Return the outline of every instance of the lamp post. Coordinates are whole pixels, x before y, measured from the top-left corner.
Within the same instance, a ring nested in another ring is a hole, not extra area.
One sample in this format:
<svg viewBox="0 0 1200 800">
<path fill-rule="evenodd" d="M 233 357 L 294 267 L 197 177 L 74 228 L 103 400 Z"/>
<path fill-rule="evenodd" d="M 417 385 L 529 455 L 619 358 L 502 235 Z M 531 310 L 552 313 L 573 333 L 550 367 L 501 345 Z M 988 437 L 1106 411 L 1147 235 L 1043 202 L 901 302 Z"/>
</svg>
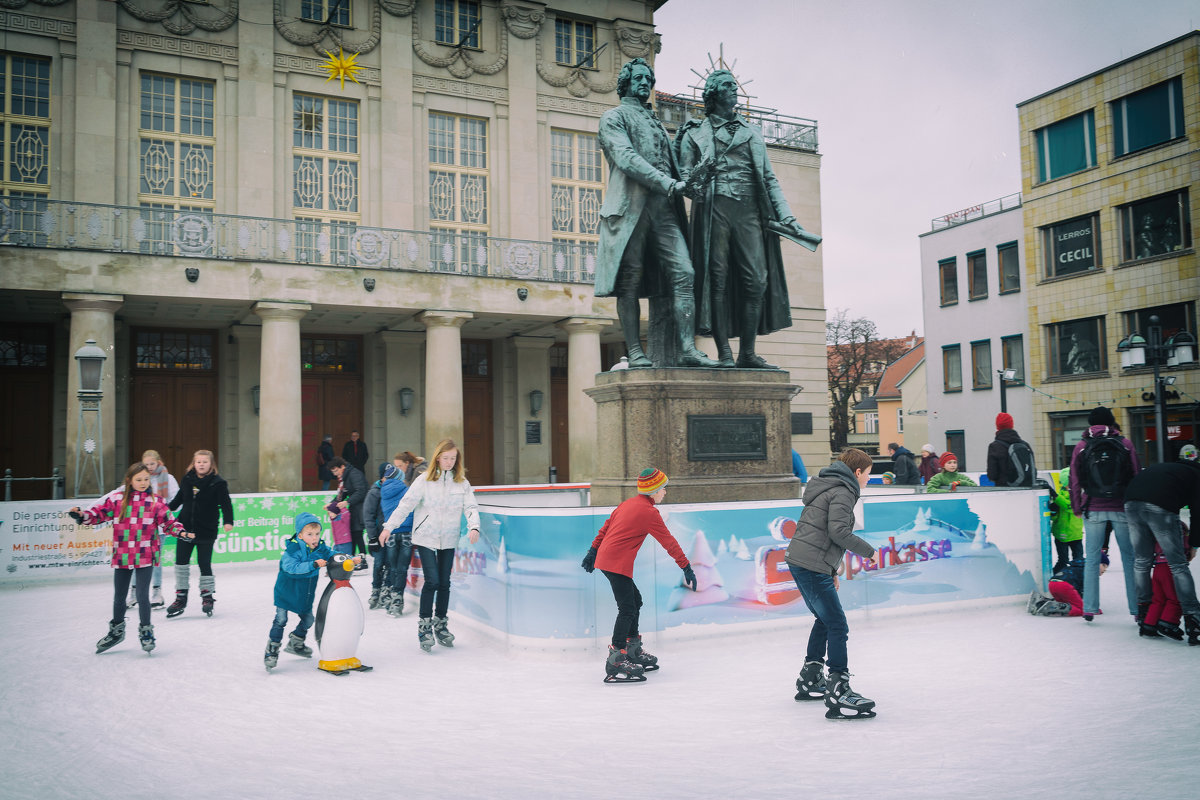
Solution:
<svg viewBox="0 0 1200 800">
<path fill-rule="evenodd" d="M 1000 395 L 1000 404 L 1002 413 L 1007 413 L 1006 392 L 1007 383 L 1015 379 L 1016 373 L 1014 368 L 996 370 L 999 377 Z"/>
<path fill-rule="evenodd" d="M 74 356 L 79 365 L 79 388 L 77 396 L 79 403 L 78 446 L 74 484 L 76 496 L 80 496 L 80 482 L 85 460 L 89 461 L 96 478 L 96 496 L 103 494 L 104 481 L 101 406 L 102 396 L 101 383 L 104 363 L 107 357 L 105 351 L 97 346 L 95 340 L 89 338 Z"/>
<path fill-rule="evenodd" d="M 1165 343 L 1162 339 L 1162 329 L 1158 315 L 1150 315 L 1147 328 L 1148 340 L 1135 331 L 1119 343 L 1117 349 L 1121 354 L 1121 369 L 1131 369 L 1145 366 L 1148 360 L 1153 369 L 1157 462 L 1164 463 L 1166 459 L 1166 388 L 1175 382 L 1175 377 L 1165 377 L 1160 374 L 1160 365 L 1172 367 L 1193 362 L 1194 355 L 1195 336 L 1185 330 L 1180 330 Z"/>
</svg>

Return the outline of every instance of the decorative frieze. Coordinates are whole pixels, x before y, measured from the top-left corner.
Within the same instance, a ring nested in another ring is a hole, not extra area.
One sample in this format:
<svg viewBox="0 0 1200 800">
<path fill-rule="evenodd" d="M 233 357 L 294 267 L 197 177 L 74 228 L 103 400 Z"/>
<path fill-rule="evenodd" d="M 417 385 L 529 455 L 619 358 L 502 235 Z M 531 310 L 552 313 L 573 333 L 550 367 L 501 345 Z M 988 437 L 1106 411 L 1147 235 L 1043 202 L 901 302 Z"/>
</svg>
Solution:
<svg viewBox="0 0 1200 800">
<path fill-rule="evenodd" d="M 500 13 L 509 32 L 521 39 L 529 39 L 538 34 L 542 23 L 545 18 L 545 13 L 539 8 L 524 7 L 509 3 L 504 3 L 501 7 Z"/>
<path fill-rule="evenodd" d="M 558 111 L 598 117 L 614 106 L 612 105 L 550 95 L 538 94 L 537 99 L 537 108 L 545 110 Z"/>
<path fill-rule="evenodd" d="M 414 89 L 453 95 L 485 99 L 497 102 L 508 102 L 508 91 L 503 88 L 427 76 L 418 75 L 413 78 Z"/>
<path fill-rule="evenodd" d="M 329 71 L 323 66 L 325 62 L 319 59 L 280 53 L 275 53 L 274 66 L 278 72 L 307 74 L 327 77 Z M 381 85 L 382 76 L 380 68 L 364 67 L 357 73 L 358 83 L 377 86 Z"/>
<path fill-rule="evenodd" d="M 239 0 L 209 0 L 203 3 L 195 3 L 184 0 L 117 0 L 122 9 L 139 20 L 150 22 L 160 22 L 169 33 L 180 36 L 185 36 L 199 29 L 209 32 L 219 32 L 229 29 L 238 19 Z"/>
<path fill-rule="evenodd" d="M 75 22 L 50 18 L 33 16 L 9 11 L 0 11 L 0 30 L 15 33 L 23 33 L 46 36 L 74 41 L 76 37 L 76 27 Z"/>
<path fill-rule="evenodd" d="M 129 49 L 158 52 L 176 56 L 184 56 L 236 64 L 238 57 L 238 47 L 158 34 L 120 29 L 117 32 L 117 46 Z"/>
</svg>

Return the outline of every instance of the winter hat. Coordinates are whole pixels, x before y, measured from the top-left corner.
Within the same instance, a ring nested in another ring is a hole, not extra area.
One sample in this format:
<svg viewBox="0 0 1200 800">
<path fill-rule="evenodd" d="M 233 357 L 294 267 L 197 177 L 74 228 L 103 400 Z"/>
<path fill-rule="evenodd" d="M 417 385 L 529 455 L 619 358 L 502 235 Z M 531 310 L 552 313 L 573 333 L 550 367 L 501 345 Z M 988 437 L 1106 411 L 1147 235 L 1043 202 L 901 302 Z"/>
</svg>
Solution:
<svg viewBox="0 0 1200 800">
<path fill-rule="evenodd" d="M 1118 427 L 1114 416 L 1108 407 L 1100 406 L 1089 412 L 1088 421 L 1089 426 L 1101 425 L 1109 427 Z"/>
<path fill-rule="evenodd" d="M 1009 429 L 1013 429 L 1014 425 L 1013 417 L 1009 414 L 1001 411 L 996 417 L 995 424 L 997 431 Z"/>
<path fill-rule="evenodd" d="M 932 456 L 935 452 L 933 445 L 929 443 L 927 443 L 922 446 L 921 451 L 930 453 Z"/>
<path fill-rule="evenodd" d="M 387 464 L 382 471 L 381 479 L 386 480 L 390 480 L 395 478 L 399 474 L 399 470 L 392 464 Z"/>
<path fill-rule="evenodd" d="M 942 469 L 946 469 L 946 464 L 950 461 L 958 461 L 957 456 L 953 453 L 948 451 L 943 453 L 939 459 L 939 465 Z"/>
<path fill-rule="evenodd" d="M 888 471 L 889 472 L 885 472 L 881 475 L 881 479 L 890 480 L 894 484 L 896 475 L 892 472 Z"/>
<path fill-rule="evenodd" d="M 1190 461 L 1194 462 L 1200 459 L 1200 452 L 1195 445 L 1187 444 L 1182 447 L 1179 453 L 1179 460 L 1184 461 Z"/>
<path fill-rule="evenodd" d="M 331 434 L 325 434 L 323 438 L 323 441 L 332 441 L 333 439 L 333 435 Z"/>
<path fill-rule="evenodd" d="M 319 519 L 313 514 L 309 512 L 302 512 L 295 517 L 294 524 L 294 530 L 297 535 L 308 525 L 313 524 L 320 525 Z"/>
<path fill-rule="evenodd" d="M 652 494 L 668 484 L 668 478 L 661 470 L 654 468 L 650 468 L 641 472 L 637 481 L 638 490 L 639 494 Z"/>
</svg>

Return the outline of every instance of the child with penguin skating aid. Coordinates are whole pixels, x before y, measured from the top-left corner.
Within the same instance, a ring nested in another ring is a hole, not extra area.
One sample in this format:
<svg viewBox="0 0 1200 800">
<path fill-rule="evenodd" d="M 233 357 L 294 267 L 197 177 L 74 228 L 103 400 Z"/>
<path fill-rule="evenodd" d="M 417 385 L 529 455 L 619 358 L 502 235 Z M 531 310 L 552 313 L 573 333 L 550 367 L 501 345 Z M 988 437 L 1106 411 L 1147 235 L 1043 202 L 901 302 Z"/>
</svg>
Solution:
<svg viewBox="0 0 1200 800">
<path fill-rule="evenodd" d="M 665 524 L 657 507 L 666 495 L 668 478 L 660 469 L 650 468 L 640 473 L 637 482 L 638 494 L 618 505 L 600 529 L 581 565 L 589 574 L 599 567 L 611 585 L 618 611 L 605 665 L 605 683 L 624 683 L 646 681 L 645 673 L 659 668 L 656 657 L 644 651 L 638 626 L 642 597 L 632 577 L 634 561 L 647 535 L 653 535 L 684 572 L 683 583 L 694 591 L 697 584 L 695 575 L 682 549 Z"/>
<path fill-rule="evenodd" d="M 307 633 L 315 621 L 312 611 L 320 570 L 334 554 L 328 544 L 321 540 L 321 526 L 317 517 L 308 511 L 297 515 L 294 522 L 294 535 L 286 542 L 284 551 L 281 556 L 274 591 L 275 615 L 264 654 L 264 664 L 268 670 L 276 668 L 289 612 L 300 617 L 296 627 L 290 634 L 285 651 L 306 658 L 311 658 L 314 652 L 305 643 Z"/>
</svg>

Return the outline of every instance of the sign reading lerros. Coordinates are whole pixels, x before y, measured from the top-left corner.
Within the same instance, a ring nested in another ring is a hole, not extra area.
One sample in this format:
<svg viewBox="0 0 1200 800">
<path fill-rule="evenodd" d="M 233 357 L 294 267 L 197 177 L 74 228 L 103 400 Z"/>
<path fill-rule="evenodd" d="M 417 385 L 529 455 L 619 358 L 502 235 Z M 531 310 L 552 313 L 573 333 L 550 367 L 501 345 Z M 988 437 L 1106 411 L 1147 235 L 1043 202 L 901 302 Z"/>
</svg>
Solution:
<svg viewBox="0 0 1200 800">
<path fill-rule="evenodd" d="M 1093 218 L 1088 216 L 1057 225 L 1052 229 L 1055 264 L 1054 274 L 1059 275 L 1071 274 L 1096 268 L 1095 257 Z"/>
</svg>

